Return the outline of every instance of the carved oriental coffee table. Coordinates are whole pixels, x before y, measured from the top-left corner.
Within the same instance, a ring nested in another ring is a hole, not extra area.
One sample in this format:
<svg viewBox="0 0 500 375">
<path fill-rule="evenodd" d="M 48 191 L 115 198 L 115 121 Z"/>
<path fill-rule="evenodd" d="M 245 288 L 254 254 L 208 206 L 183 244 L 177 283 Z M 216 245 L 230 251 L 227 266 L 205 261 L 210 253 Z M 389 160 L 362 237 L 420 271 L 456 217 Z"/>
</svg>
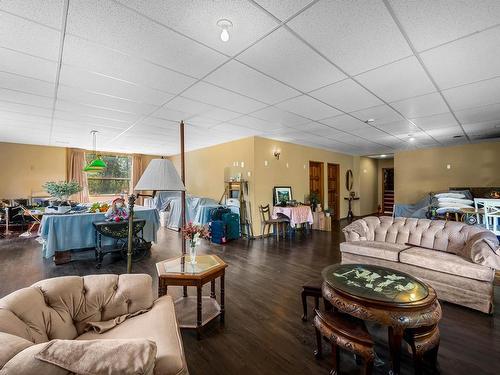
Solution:
<svg viewBox="0 0 500 375">
<path fill-rule="evenodd" d="M 322 288 L 323 297 L 332 304 L 333 308 L 345 313 L 363 320 L 376 322 L 388 327 L 388 334 L 393 374 L 400 374 L 400 362 L 401 346 L 403 337 L 409 343 L 412 349 L 416 373 L 421 372 L 421 361 L 424 353 L 431 350 L 435 362 L 439 345 L 439 333 L 438 324 L 442 315 L 441 308 L 433 288 L 421 281 L 405 273 L 379 266 L 356 264 L 336 264 L 325 268 L 322 272 L 324 281 Z"/>
</svg>

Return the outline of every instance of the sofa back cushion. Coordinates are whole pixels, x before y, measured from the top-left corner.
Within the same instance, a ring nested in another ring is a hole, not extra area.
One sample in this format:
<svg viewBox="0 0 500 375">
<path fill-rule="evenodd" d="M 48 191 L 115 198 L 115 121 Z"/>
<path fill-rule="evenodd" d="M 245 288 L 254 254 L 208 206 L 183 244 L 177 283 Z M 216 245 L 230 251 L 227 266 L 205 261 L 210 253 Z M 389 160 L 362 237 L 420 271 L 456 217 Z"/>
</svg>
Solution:
<svg viewBox="0 0 500 375">
<path fill-rule="evenodd" d="M 365 223 L 367 228 L 366 239 L 374 241 L 380 241 L 392 243 L 406 244 L 455 253 L 459 253 L 469 239 L 475 234 L 484 231 L 484 229 L 459 222 L 410 218 L 394 218 L 386 216 L 379 217 L 367 217 L 362 219 Z"/>
<path fill-rule="evenodd" d="M 0 331 L 20 336 L 35 343 L 39 343 L 55 339 L 73 339 L 84 332 L 86 323 L 92 321 L 97 322 L 112 319 L 118 316 L 149 308 L 153 305 L 152 280 L 149 275 L 135 274 L 127 275 L 92 275 L 83 277 L 71 276 L 43 280 L 27 288 L 21 289 L 10 294 L 0 300 Z"/>
</svg>

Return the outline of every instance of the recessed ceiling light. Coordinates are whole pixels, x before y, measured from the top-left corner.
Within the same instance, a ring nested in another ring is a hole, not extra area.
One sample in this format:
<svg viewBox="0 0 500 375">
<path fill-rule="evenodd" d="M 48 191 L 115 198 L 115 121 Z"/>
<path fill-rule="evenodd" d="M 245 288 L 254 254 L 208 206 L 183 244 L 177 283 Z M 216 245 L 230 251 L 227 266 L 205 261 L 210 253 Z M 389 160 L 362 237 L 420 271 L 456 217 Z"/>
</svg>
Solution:
<svg viewBox="0 0 500 375">
<path fill-rule="evenodd" d="M 231 21 L 227 19 L 221 19 L 217 21 L 217 26 L 219 26 L 222 30 L 220 35 L 220 39 L 224 42 L 225 42 L 229 41 L 230 37 L 228 29 L 232 27 L 233 25 Z"/>
<path fill-rule="evenodd" d="M 414 142 L 415 140 L 416 139 L 412 136 L 409 137 L 409 142 Z"/>
<path fill-rule="evenodd" d="M 368 124 L 375 122 L 374 121 L 376 120 L 371 118 L 369 119 L 368 119 L 364 122 Z"/>
<path fill-rule="evenodd" d="M 383 154 L 379 156 L 382 158 L 384 158 L 388 155 Z"/>
</svg>

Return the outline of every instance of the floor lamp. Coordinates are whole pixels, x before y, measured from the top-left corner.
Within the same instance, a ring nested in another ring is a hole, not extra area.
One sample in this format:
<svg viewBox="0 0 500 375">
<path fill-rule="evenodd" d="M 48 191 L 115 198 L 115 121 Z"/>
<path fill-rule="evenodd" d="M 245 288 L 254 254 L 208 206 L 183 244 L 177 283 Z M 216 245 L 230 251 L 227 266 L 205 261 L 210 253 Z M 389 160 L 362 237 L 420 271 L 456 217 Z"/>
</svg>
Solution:
<svg viewBox="0 0 500 375">
<path fill-rule="evenodd" d="M 169 159 L 153 159 L 150 162 L 134 188 L 134 191 L 179 191 L 185 194 L 185 186 L 173 164 Z M 134 207 L 136 196 L 132 193 L 129 197 L 129 215 L 128 238 L 127 265 L 127 272 L 131 273 L 133 244 L 132 245 Z"/>
</svg>

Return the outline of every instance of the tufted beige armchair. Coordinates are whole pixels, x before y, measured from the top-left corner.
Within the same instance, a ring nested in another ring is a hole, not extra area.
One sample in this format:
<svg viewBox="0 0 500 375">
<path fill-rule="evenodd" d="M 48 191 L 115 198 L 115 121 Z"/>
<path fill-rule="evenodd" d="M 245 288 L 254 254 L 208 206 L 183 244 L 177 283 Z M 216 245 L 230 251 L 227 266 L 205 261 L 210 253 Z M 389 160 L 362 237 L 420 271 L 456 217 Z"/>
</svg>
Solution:
<svg viewBox="0 0 500 375">
<path fill-rule="evenodd" d="M 43 280 L 23 289 L 13 292 L 0 300 L 0 374 L 5 373 L 4 368 L 12 368 L 13 363 L 19 369 L 32 366 L 32 371 L 24 371 L 24 373 L 42 374 L 47 372 L 45 362 L 38 361 L 33 357 L 51 339 L 79 340 L 144 338 L 154 341 L 157 346 L 154 374 L 188 374 L 181 338 L 177 324 L 172 298 L 166 295 L 154 301 L 152 290 L 152 278 L 147 274 L 128 274 L 126 275 L 93 275 L 81 277 L 71 276 Z M 129 318 L 103 333 L 84 330 L 88 322 L 112 322 L 116 318 L 129 314 Z M 133 316 L 145 308 L 149 311 Z M 60 374 L 68 374 L 62 368 Z"/>
</svg>

